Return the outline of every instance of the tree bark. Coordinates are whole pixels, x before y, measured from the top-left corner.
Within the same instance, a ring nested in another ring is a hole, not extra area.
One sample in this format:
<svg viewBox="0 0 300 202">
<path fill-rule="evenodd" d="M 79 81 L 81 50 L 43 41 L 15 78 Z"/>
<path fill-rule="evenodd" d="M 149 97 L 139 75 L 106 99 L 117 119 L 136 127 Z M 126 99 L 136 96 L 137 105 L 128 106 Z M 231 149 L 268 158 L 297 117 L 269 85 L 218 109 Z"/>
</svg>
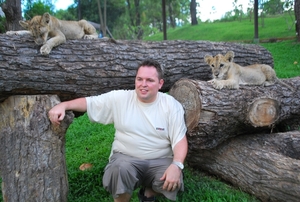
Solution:
<svg viewBox="0 0 300 202">
<path fill-rule="evenodd" d="M 214 89 L 211 84 L 205 81 L 186 79 L 181 79 L 173 85 L 169 92 L 174 97 L 183 105 L 186 113 L 186 122 L 188 129 L 189 151 L 192 156 L 197 156 L 202 149 L 208 149 L 213 148 L 230 138 L 241 135 L 263 132 L 268 133 L 275 131 L 283 131 L 295 129 L 299 129 L 300 125 L 300 95 L 299 91 L 293 92 L 279 82 L 272 86 L 267 87 L 259 86 L 240 86 L 240 89 L 236 90 L 223 89 L 219 90 Z M 285 79 L 284 82 L 292 86 L 298 90 L 300 86 L 300 77 L 289 79 Z"/>
<path fill-rule="evenodd" d="M 6 2 L 2 4 L 2 9 L 5 14 L 6 18 L 6 22 L 5 27 L 7 31 L 14 30 L 18 30 L 22 29 L 22 28 L 19 23 L 19 22 L 22 18 L 21 5 L 21 0 L 6 0 Z"/>
<path fill-rule="evenodd" d="M 272 134 L 273 131 L 300 130 L 300 91 L 293 92 L 280 83 L 268 87 L 256 86 L 240 86 L 240 89 L 234 90 L 223 89 L 219 90 L 214 89 L 208 82 L 188 79 L 181 79 L 172 86 L 169 93 L 182 104 L 185 110 L 185 118 L 188 129 L 187 133 L 189 148 L 186 162 L 192 167 L 206 171 L 218 176 L 247 192 L 254 195 L 263 201 L 298 201 L 300 196 L 300 131 Z M 300 87 L 300 77 L 282 80 L 297 89 Z"/>
<path fill-rule="evenodd" d="M 297 36 L 297 41 L 300 42 L 300 0 L 295 0 L 294 2 L 294 6 L 295 20 L 296 18 L 295 23 L 295 29 Z"/>
<path fill-rule="evenodd" d="M 42 56 L 39 52 L 40 47 L 34 44 L 32 37 L 10 36 L 3 34 L 0 37 L 0 102 L 12 95 L 53 94 L 57 94 L 62 101 L 84 96 L 96 95 L 117 89 L 133 89 L 136 70 L 138 63 L 147 58 L 154 59 L 161 63 L 165 70 L 165 82 L 162 91 L 167 92 L 176 81 L 183 77 L 193 79 L 207 80 L 211 79 L 211 69 L 204 61 L 204 55 L 208 54 L 215 55 L 219 53 L 224 53 L 230 50 L 234 50 L 236 54 L 235 61 L 242 65 L 247 65 L 255 63 L 264 63 L 273 66 L 273 59 L 269 51 L 258 45 L 232 43 L 201 41 L 170 41 L 154 42 L 132 41 L 118 41 L 117 44 L 108 42 L 104 40 L 68 40 L 66 43 L 54 48 L 48 57 Z"/>
<path fill-rule="evenodd" d="M 196 0 L 191 0 L 190 5 L 191 21 L 191 25 L 198 25 L 197 16 L 197 4 Z"/>
<path fill-rule="evenodd" d="M 47 116 L 48 110 L 59 102 L 58 96 L 38 95 L 33 95 L 31 96 L 12 96 L 0 104 L 0 171 L 2 179 L 2 189 L 3 197 L 5 202 L 11 202 L 16 201 L 20 202 L 27 201 L 67 201 L 67 194 L 68 188 L 66 167 L 65 158 L 65 133 L 74 116 L 72 112 L 67 112 L 66 117 L 60 126 L 51 125 Z"/>
<path fill-rule="evenodd" d="M 187 159 L 190 166 L 204 170 L 218 176 L 227 181 L 240 188 L 244 191 L 254 195 L 262 201 L 271 201 L 294 202 L 299 201 L 300 193 L 300 131 L 292 131 L 292 132 L 268 134 L 243 135 L 228 140 L 215 148 L 199 150 L 197 155 L 190 154 Z"/>
</svg>

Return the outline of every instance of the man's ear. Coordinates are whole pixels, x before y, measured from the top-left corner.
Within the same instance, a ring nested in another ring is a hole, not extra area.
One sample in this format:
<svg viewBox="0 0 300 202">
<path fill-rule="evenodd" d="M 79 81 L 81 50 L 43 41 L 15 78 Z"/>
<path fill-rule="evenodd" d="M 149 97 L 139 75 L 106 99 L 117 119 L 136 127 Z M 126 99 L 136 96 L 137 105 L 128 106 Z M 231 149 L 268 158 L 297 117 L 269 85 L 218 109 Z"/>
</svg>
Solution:
<svg viewBox="0 0 300 202">
<path fill-rule="evenodd" d="M 159 88 L 160 90 L 163 85 L 164 83 L 164 81 L 165 80 L 161 79 L 159 81 L 160 87 Z"/>
</svg>

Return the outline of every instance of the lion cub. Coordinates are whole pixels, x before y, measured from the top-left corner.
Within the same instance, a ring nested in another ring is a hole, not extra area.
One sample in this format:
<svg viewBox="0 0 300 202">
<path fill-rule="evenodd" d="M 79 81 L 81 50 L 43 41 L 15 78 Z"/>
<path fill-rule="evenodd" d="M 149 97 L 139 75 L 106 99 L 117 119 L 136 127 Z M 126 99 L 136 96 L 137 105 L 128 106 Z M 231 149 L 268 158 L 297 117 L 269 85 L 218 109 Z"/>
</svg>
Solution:
<svg viewBox="0 0 300 202">
<path fill-rule="evenodd" d="M 207 64 L 212 68 L 213 79 L 208 82 L 212 83 L 214 88 L 219 89 L 225 88 L 232 89 L 238 89 L 240 85 L 259 85 L 268 86 L 272 85 L 277 81 L 289 88 L 290 90 L 294 91 L 294 89 L 290 86 L 277 78 L 274 70 L 271 66 L 263 64 L 256 64 L 243 67 L 233 62 L 234 55 L 234 51 L 229 51 L 224 55 L 219 54 L 214 57 L 209 55 L 205 55 L 204 59 Z"/>
<path fill-rule="evenodd" d="M 9 31 L 5 34 L 14 35 L 12 34 L 21 35 L 25 35 L 29 34 L 33 36 L 34 40 L 37 45 L 43 45 L 40 49 L 41 54 L 47 55 L 51 52 L 52 48 L 66 42 L 66 39 L 82 39 L 80 38 L 89 39 L 97 39 L 98 35 L 95 28 L 89 23 L 85 20 L 75 21 L 68 21 L 60 20 L 52 16 L 48 13 L 45 13 L 41 16 L 34 16 L 31 20 L 25 21 L 19 21 L 20 25 L 27 30 L 13 31 Z"/>
</svg>

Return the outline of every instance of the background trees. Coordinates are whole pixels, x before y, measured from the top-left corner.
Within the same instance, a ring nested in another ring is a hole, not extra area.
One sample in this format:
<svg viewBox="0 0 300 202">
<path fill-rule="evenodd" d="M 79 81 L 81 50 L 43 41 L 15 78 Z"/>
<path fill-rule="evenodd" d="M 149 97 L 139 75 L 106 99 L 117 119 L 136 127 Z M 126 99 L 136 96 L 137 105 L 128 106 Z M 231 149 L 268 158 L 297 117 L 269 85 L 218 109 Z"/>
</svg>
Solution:
<svg viewBox="0 0 300 202">
<path fill-rule="evenodd" d="M 70 6 L 67 10 L 55 10 L 54 4 L 57 0 L 0 0 L 0 5 L 6 15 L 5 30 L 14 30 L 21 29 L 18 22 L 21 18 L 21 4 L 23 9 L 23 19 L 30 19 L 35 15 L 39 15 L 48 12 L 54 15 L 60 19 L 71 20 L 85 19 L 99 24 L 103 24 L 103 27 L 108 27 L 115 39 L 142 39 L 146 36 L 152 35 L 163 31 L 162 4 L 162 0 L 109 0 L 91 0 L 87 1 L 81 0 L 74 0 L 74 4 Z M 189 24 L 196 25 L 201 21 L 201 14 L 197 10 L 201 5 L 202 0 L 165 0 L 166 8 L 166 25 L 167 29 Z M 295 26 L 295 22 L 294 17 L 298 18 L 300 22 L 300 13 L 292 12 L 296 7 L 298 0 L 259 0 L 259 15 L 261 19 L 260 25 L 264 26 L 263 16 L 270 15 L 279 14 L 283 12 L 290 12 L 290 19 L 287 19 L 288 27 L 291 28 Z M 227 12 L 220 21 L 242 20 L 240 19 L 247 17 L 252 21 L 253 13 L 253 8 L 254 0 L 249 0 L 248 8 L 243 8 L 238 0 L 232 0 L 232 10 Z M 102 23 L 100 16 L 100 10 L 102 17 Z M 0 23 L 4 20 L 0 19 Z M 3 22 L 1 27 L 4 27 Z"/>
</svg>

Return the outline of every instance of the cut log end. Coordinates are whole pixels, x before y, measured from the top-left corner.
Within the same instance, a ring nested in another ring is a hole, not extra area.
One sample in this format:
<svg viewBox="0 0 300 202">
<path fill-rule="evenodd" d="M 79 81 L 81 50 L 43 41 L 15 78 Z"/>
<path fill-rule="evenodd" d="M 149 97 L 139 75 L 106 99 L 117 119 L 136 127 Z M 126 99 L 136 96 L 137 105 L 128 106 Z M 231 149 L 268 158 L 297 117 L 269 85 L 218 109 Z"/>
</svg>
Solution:
<svg viewBox="0 0 300 202">
<path fill-rule="evenodd" d="M 188 130 L 189 131 L 196 127 L 198 124 L 199 118 L 200 120 L 201 102 L 199 96 L 199 89 L 196 88 L 197 85 L 194 85 L 192 80 L 186 79 L 181 79 L 173 85 L 169 92 L 170 96 L 171 95 L 177 100 L 181 103 L 185 111 L 185 117 L 186 123 Z"/>
<path fill-rule="evenodd" d="M 259 127 L 270 126 L 276 122 L 276 121 L 279 117 L 280 110 L 278 101 L 270 98 L 262 98 L 255 100 L 251 105 L 250 104 L 248 117 L 251 124 L 255 127 Z"/>
</svg>

